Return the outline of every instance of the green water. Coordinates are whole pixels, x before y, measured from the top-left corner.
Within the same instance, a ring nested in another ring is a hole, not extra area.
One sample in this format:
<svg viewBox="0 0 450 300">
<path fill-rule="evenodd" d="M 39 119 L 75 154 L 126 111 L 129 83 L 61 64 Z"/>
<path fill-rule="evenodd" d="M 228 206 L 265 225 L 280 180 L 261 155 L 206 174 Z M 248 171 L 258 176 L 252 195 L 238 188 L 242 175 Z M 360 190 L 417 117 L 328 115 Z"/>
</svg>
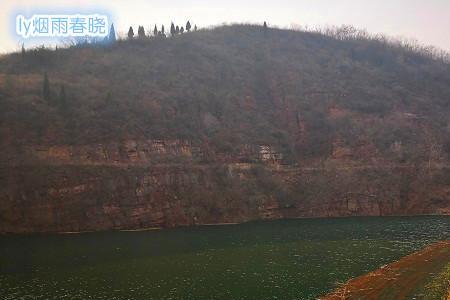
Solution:
<svg viewBox="0 0 450 300">
<path fill-rule="evenodd" d="M 113 232 L 64 235 L 0 236 L 0 299 L 228 299 L 312 299 L 333 289 L 337 283 L 368 272 L 397 259 L 435 241 L 450 238 L 450 217 L 406 217 L 402 218 L 359 218 L 335 219 L 291 220 L 223 226 L 202 227 L 142 232 Z"/>
</svg>

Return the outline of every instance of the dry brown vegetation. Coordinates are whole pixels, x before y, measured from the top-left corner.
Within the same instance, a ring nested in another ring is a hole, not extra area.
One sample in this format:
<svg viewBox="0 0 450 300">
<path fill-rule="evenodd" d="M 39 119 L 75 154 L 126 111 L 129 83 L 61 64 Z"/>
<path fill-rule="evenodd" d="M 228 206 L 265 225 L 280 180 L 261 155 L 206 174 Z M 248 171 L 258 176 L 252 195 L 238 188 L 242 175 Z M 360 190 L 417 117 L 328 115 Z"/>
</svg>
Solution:
<svg viewBox="0 0 450 300">
<path fill-rule="evenodd" d="M 450 67 L 443 52 L 415 44 L 406 44 L 346 27 L 323 30 L 301 31 L 270 29 L 266 34 L 261 26 L 235 25 L 184 34 L 169 38 L 153 38 L 121 40 L 109 47 L 90 45 L 55 50 L 39 49 L 0 57 L 0 136 L 4 144 L 81 144 L 125 138 L 183 138 L 199 143 L 208 142 L 222 151 L 233 153 L 234 145 L 243 143 L 276 145 L 290 161 L 330 156 L 336 139 L 344 146 L 354 148 L 361 144 L 372 145 L 384 156 L 396 161 L 411 162 L 424 160 L 433 144 L 442 157 L 450 156 L 450 85 Z M 50 79 L 51 99 L 46 102 L 42 96 L 42 82 L 45 71 Z M 329 117 L 332 107 L 351 113 L 335 118 Z M 61 85 L 65 87 L 67 102 L 63 107 L 59 103 Z"/>
</svg>

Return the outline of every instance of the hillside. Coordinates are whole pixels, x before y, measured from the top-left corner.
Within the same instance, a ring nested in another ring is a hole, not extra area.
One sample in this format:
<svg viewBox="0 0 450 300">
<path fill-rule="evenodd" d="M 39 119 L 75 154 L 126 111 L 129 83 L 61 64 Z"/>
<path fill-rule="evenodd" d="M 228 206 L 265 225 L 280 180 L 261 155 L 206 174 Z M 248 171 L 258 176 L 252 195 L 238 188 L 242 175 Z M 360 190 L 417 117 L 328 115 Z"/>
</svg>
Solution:
<svg viewBox="0 0 450 300">
<path fill-rule="evenodd" d="M 109 47 L 88 46 L 54 50 L 40 49 L 0 57 L 0 144 L 2 148 L 0 178 L 0 232 L 40 231 L 75 231 L 235 222 L 268 218 L 373 215 L 446 214 L 450 212 L 450 64 L 425 53 L 379 39 L 364 37 L 334 36 L 311 32 L 270 29 L 266 32 L 259 26 L 235 25 L 188 33 L 171 38 L 155 38 L 120 41 Z M 49 82 L 49 93 L 42 93 L 45 72 Z"/>
</svg>

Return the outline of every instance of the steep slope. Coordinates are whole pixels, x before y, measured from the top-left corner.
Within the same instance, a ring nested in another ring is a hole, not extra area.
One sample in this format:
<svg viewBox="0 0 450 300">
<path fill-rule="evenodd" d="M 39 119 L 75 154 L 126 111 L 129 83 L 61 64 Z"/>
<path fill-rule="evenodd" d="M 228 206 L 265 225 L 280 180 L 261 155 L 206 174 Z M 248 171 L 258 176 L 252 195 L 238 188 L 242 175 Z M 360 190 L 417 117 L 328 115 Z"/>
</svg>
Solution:
<svg viewBox="0 0 450 300">
<path fill-rule="evenodd" d="M 365 37 L 331 36 L 315 33 L 272 29 L 266 32 L 261 27 L 237 25 L 190 33 L 166 39 L 156 38 L 119 42 L 107 48 L 88 46 L 53 51 L 42 49 L 0 57 L 0 144 L 2 148 L 0 178 L 0 231 L 72 231 L 235 222 L 266 218 L 318 216 L 438 214 L 450 212 L 450 64 L 409 48 Z M 43 96 L 44 73 L 48 73 L 50 93 Z"/>
</svg>

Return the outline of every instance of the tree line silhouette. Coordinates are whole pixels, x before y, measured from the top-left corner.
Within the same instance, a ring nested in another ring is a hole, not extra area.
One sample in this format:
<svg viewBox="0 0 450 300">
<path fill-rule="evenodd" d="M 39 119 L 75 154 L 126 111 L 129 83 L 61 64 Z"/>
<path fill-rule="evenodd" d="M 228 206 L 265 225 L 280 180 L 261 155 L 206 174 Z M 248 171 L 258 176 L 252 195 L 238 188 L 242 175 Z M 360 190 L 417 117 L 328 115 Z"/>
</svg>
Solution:
<svg viewBox="0 0 450 300">
<path fill-rule="evenodd" d="M 161 27 L 159 30 L 156 23 L 153 30 L 153 35 L 151 35 L 151 32 L 145 32 L 144 26 L 139 25 L 137 32 L 137 37 L 143 39 L 141 38 L 152 37 L 150 36 L 157 37 L 167 37 L 164 25 L 161 25 Z M 174 37 L 173 36 L 187 32 L 199 30 L 196 24 L 192 29 L 191 21 L 187 21 L 186 25 L 184 26 L 175 25 L 172 21 L 170 31 L 170 36 Z M 108 41 L 112 42 L 116 41 L 117 38 L 114 26 L 114 24 L 112 24 L 110 29 L 110 33 L 108 37 Z M 131 25 L 127 33 L 127 39 L 131 39 L 135 38 L 135 31 Z"/>
</svg>

